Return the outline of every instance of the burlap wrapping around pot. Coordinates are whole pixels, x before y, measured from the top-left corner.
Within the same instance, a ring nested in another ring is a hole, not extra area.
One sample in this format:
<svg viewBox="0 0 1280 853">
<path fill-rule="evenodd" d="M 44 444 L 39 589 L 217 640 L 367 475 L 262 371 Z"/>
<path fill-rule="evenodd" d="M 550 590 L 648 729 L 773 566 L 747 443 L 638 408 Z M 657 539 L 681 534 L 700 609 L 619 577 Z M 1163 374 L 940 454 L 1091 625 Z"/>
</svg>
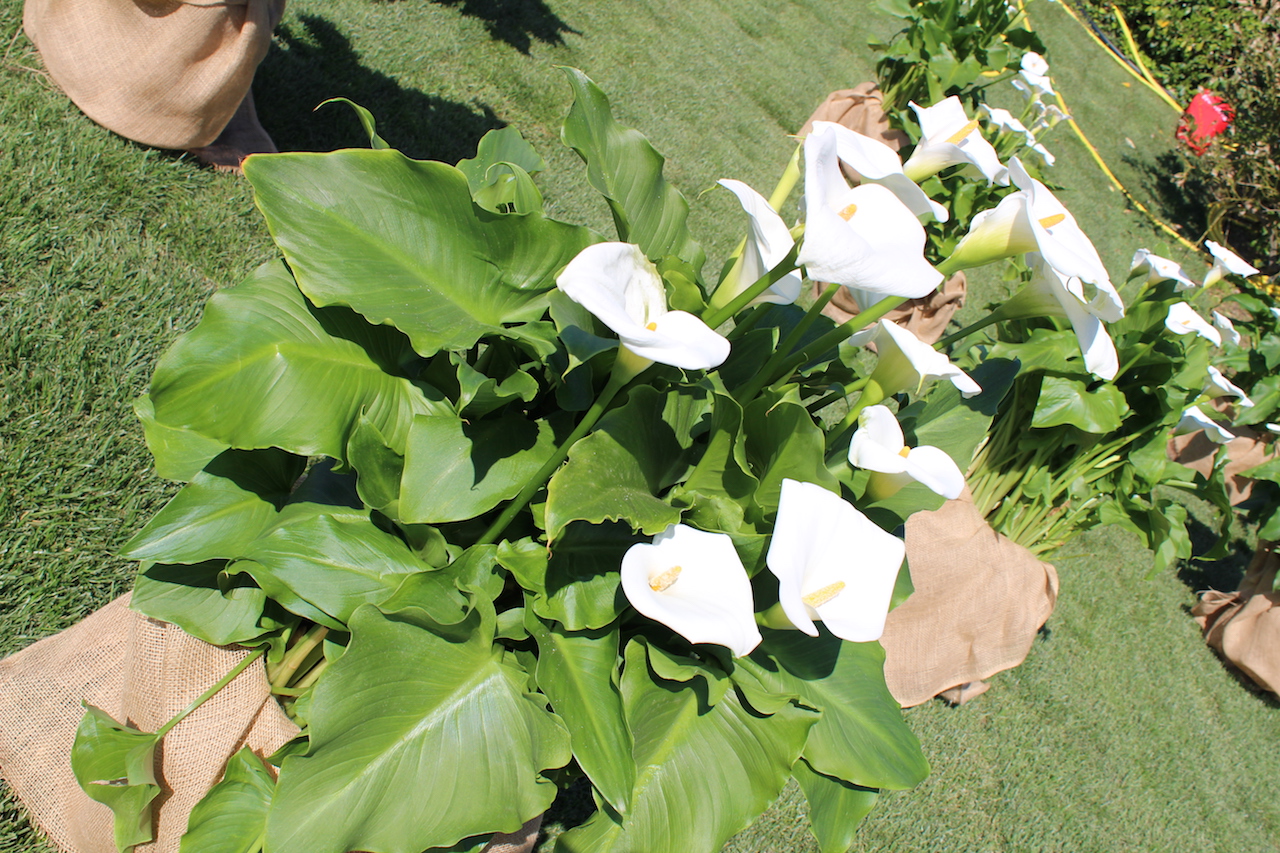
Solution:
<svg viewBox="0 0 1280 853">
<path fill-rule="evenodd" d="M 1194 470 L 1207 478 L 1211 474 L 1218 449 L 1225 446 L 1228 460 L 1224 470 L 1224 474 L 1230 502 L 1233 506 L 1245 502 L 1251 497 L 1255 481 L 1241 473 L 1275 457 L 1275 444 L 1248 426 L 1222 426 L 1236 437 L 1222 446 L 1209 439 L 1203 429 L 1189 434 L 1172 436 L 1168 441 L 1167 454 L 1169 459 Z"/>
<path fill-rule="evenodd" d="M 1277 542 L 1260 542 L 1248 569 L 1235 594 L 1212 591 L 1205 592 L 1191 612 L 1205 633 L 1206 642 L 1263 688 L 1280 694 L 1280 593 L 1273 591 L 1280 560 L 1276 553 Z"/>
<path fill-rule="evenodd" d="M 882 106 L 882 94 L 875 82 L 864 82 L 851 89 L 834 91 L 818 106 L 797 135 L 802 138 L 812 131 L 814 121 L 830 121 L 881 142 L 898 151 L 911 140 L 903 131 L 893 128 Z"/>
<path fill-rule="evenodd" d="M 979 681 L 1023 662 L 1039 630 L 1053 610 L 1059 590 L 1055 568 L 992 529 L 973 504 L 968 490 L 959 499 L 947 501 L 939 510 L 912 514 L 906 525 L 907 558 L 915 590 L 907 600 L 889 613 L 881 643 L 886 651 L 885 677 L 892 695 L 904 708 L 916 705 L 955 687 L 948 699 L 961 703 L 986 690 Z"/>
<path fill-rule="evenodd" d="M 39 50 L 51 77 L 84 113 L 99 124 L 127 138 L 155 147 L 185 149 L 209 145 L 222 131 L 249 90 L 256 68 L 268 50 L 272 30 L 283 12 L 284 0 L 25 0 L 24 30 Z"/>
<path fill-rule="evenodd" d="M 83 700 L 144 731 L 155 731 L 221 678 L 249 652 L 208 645 L 171 626 L 128 610 L 128 596 L 121 597 L 72 627 L 0 661 L 0 774 L 31 813 L 32 820 L 58 848 L 73 853 L 114 853 L 111 811 L 81 792 L 71 772 L 69 758 L 76 728 L 84 713 Z M 156 801 L 155 842 L 136 848 L 143 853 L 177 852 L 190 810 L 222 775 L 226 760 L 246 744 L 261 756 L 269 755 L 299 732 L 271 697 L 262 664 L 252 666 L 168 733 L 160 746 L 157 773 L 163 791 Z"/>
<path fill-rule="evenodd" d="M 955 313 L 964 306 L 967 289 L 967 279 L 963 271 L 954 274 L 939 287 L 923 297 L 909 300 L 887 314 L 884 318 L 911 331 L 924 343 L 933 344 L 942 338 Z M 860 313 L 860 308 L 849 291 L 842 287 L 823 309 L 822 313 L 841 324 Z M 814 283 L 815 296 L 825 291 L 827 284 Z"/>
</svg>

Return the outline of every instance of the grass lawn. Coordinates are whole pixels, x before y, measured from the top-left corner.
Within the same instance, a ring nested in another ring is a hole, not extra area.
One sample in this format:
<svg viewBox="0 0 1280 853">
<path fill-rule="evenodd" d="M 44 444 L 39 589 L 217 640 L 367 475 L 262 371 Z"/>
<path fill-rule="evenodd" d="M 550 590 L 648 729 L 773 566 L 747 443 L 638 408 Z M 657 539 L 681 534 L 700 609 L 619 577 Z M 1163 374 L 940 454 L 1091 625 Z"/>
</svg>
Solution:
<svg viewBox="0 0 1280 853">
<path fill-rule="evenodd" d="M 275 254 L 244 180 L 203 169 L 186 156 L 143 149 L 93 125 L 48 82 L 20 28 L 20 0 L 0 0 L 5 49 L 0 69 L 0 574 L 0 656 L 72 624 L 130 587 L 134 568 L 113 553 L 177 487 L 155 477 L 129 404 L 144 389 L 159 353 L 197 320 L 207 296 Z M 556 64 L 581 67 L 612 96 L 619 119 L 642 130 L 668 158 L 667 173 L 692 201 L 694 227 L 717 265 L 740 237 L 741 215 L 715 179 L 737 177 L 768 193 L 793 146 L 788 139 L 827 92 L 870 79 L 874 61 L 865 40 L 891 34 L 894 20 L 859 4 L 807 0 L 762 5 L 745 0 L 634 0 L 625 4 L 564 0 L 485 3 L 472 0 L 293 0 L 255 87 L 264 122 L 283 150 L 323 150 L 363 143 L 358 123 L 344 107 L 311 108 L 328 97 L 348 96 L 377 114 L 381 136 L 410 155 L 456 161 L 491 127 L 515 124 L 551 163 L 541 182 L 553 214 L 609 232 L 609 214 L 557 133 L 570 96 Z M 992 691 L 960 709 L 933 702 L 907 712 L 935 771 L 916 791 L 886 795 L 864 825 L 856 850 L 1275 850 L 1280 812 L 1269 783 L 1280 770 L 1277 703 L 1239 683 L 1207 650 L 1186 611 L 1201 575 L 1143 580 L 1150 561 L 1127 534 L 1101 529 L 1070 542 L 1056 561 L 1063 580 L 1059 607 L 1024 667 L 996 677 Z M 1036 1 L 1030 15 L 1046 40 L 1057 85 L 1108 163 L 1138 196 L 1173 219 L 1190 215 L 1170 188 L 1173 112 L 1134 84 L 1055 6 Z M 1094 240 L 1115 278 L 1140 245 L 1203 268 L 1159 235 L 1108 183 L 1064 124 L 1046 142 L 1059 158 L 1060 196 Z M 810 851 L 802 796 L 790 789 L 760 822 L 730 844 L 735 851 Z M 46 851 L 13 801 L 0 795 L 0 851 Z M 1218 573 L 1229 586 L 1239 559 Z M 984 294 L 979 289 L 965 318 L 976 315 Z"/>
</svg>

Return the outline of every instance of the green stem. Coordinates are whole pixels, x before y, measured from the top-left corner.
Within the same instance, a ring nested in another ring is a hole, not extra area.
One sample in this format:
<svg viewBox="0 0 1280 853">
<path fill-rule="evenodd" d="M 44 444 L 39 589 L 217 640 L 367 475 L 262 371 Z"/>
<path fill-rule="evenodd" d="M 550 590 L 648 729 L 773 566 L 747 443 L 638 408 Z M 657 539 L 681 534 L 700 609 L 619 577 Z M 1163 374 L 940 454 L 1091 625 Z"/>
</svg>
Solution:
<svg viewBox="0 0 1280 853">
<path fill-rule="evenodd" d="M 829 284 L 826 289 L 810 307 L 804 315 L 777 347 L 774 357 L 780 354 L 789 354 L 796 345 L 802 340 L 804 335 L 818 318 L 822 311 L 838 292 L 840 285 L 834 284 Z"/>
<path fill-rule="evenodd" d="M 942 338 L 934 344 L 934 349 L 941 350 L 973 333 L 992 325 L 1004 319 L 998 310 L 991 313 L 987 317 Z"/>
<path fill-rule="evenodd" d="M 307 631 L 303 636 L 286 654 L 270 679 L 270 685 L 273 692 L 287 686 L 289 682 L 308 656 L 321 644 L 327 635 L 329 628 L 325 626 L 317 624 Z"/>
<path fill-rule="evenodd" d="M 206 701 L 222 689 L 246 669 L 265 654 L 266 649 L 264 647 L 256 650 L 244 658 L 225 675 L 182 711 L 158 729 L 155 733 L 157 738 L 161 738 L 186 717 L 193 712 Z"/>
<path fill-rule="evenodd" d="M 806 407 L 811 415 L 841 399 L 846 398 L 855 392 L 860 390 L 869 382 L 869 377 L 863 377 L 855 382 L 845 385 L 814 402 L 808 403 Z"/>
<path fill-rule="evenodd" d="M 547 461 L 530 479 L 524 487 L 475 543 L 490 544 L 496 541 L 515 517 L 520 512 L 563 462 L 572 446 L 579 440 L 596 424 L 616 395 L 630 379 L 620 379 L 615 372 L 610 377 L 604 389 L 574 430 Z"/>
<path fill-rule="evenodd" d="M 800 142 L 796 147 L 778 183 L 769 199 L 769 204 L 775 212 L 784 204 L 794 188 L 800 175 L 799 161 L 804 142 Z"/>
<path fill-rule="evenodd" d="M 789 273 L 796 269 L 795 261 L 798 254 L 800 244 L 796 243 L 788 254 L 764 276 L 733 298 L 728 304 L 722 307 L 709 306 L 703 313 L 701 318 L 710 328 L 715 329 L 750 304 L 752 300 L 764 293 L 775 283 Z"/>
<path fill-rule="evenodd" d="M 726 339 L 732 342 L 748 332 L 761 320 L 771 307 L 767 304 L 758 304 L 743 318 L 741 322 L 737 322 L 732 330 L 725 335 Z"/>
</svg>

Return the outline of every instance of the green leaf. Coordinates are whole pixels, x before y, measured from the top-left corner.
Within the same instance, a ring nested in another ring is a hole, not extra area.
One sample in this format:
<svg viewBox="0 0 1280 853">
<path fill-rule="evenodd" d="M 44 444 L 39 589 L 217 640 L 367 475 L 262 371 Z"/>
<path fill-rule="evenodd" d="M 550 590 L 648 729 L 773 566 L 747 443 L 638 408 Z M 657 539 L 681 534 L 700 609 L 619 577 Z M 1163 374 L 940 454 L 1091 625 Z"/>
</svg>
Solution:
<svg viewBox="0 0 1280 853">
<path fill-rule="evenodd" d="M 1105 384 L 1090 392 L 1084 382 L 1056 376 L 1045 375 L 1031 425 L 1037 429 L 1069 424 L 1091 434 L 1106 434 L 1118 430 L 1129 407 L 1124 396 L 1114 385 Z"/>
<path fill-rule="evenodd" d="M 459 160 L 457 167 L 466 177 L 473 194 L 490 185 L 489 176 L 490 169 L 497 164 L 506 163 L 518 166 L 524 173 L 535 174 L 546 169 L 547 165 L 543 158 L 515 127 L 509 126 L 488 131 L 478 143 L 476 158 Z"/>
<path fill-rule="evenodd" d="M 661 492 L 687 474 L 689 454 L 694 437 L 705 429 L 712 409 L 706 389 L 685 386 L 676 393 L 664 394 L 646 385 L 633 390 L 625 404 L 602 418 L 592 433 L 574 445 L 566 462 L 549 481 L 546 511 L 546 532 L 552 545 L 562 530 L 573 521 L 599 522 L 624 520 L 641 533 L 656 534 L 680 520 L 680 511 L 659 498 Z"/>
<path fill-rule="evenodd" d="M 167 426 L 156 421 L 153 402 L 150 396 L 144 395 L 135 400 L 133 408 L 142 425 L 146 444 L 154 459 L 157 475 L 163 478 L 185 482 L 191 480 L 209 461 L 228 448 L 226 443 L 202 435 L 194 431 Z"/>
<path fill-rule="evenodd" d="M 538 381 L 529 374 L 519 370 L 500 380 L 488 376 L 472 368 L 461 353 L 449 353 L 457 372 L 458 391 L 456 402 L 458 413 L 469 420 L 482 417 L 516 400 L 527 402 L 532 401 L 539 391 Z"/>
<path fill-rule="evenodd" d="M 116 721 L 103 710 L 86 704 L 86 713 L 77 728 L 70 758 L 72 771 L 78 784 L 90 798 L 109 807 L 113 813 L 113 836 L 117 850 L 123 852 L 152 840 L 152 801 L 161 793 L 154 774 L 155 750 L 160 738 L 155 734 L 142 732 Z"/>
<path fill-rule="evenodd" d="M 886 687 L 883 670 L 885 654 L 879 643 L 848 643 L 825 632 L 815 639 L 795 631 L 764 630 L 762 644 L 748 657 L 734 661 L 770 691 L 800 696 L 800 701 L 823 712 L 811 732 L 803 755 L 817 771 L 864 787 L 911 789 L 928 775 L 929 769 L 917 740 L 903 720 L 900 708 Z"/>
<path fill-rule="evenodd" d="M 274 520 L 305 468 L 305 459 L 277 448 L 249 451 L 226 450 L 212 461 L 166 504 L 164 508 L 122 547 L 121 556 L 133 560 L 192 564 L 215 559 L 235 559 Z"/>
<path fill-rule="evenodd" d="M 249 643 L 273 628 L 259 623 L 266 605 L 266 593 L 240 577 L 228 579 L 223 575 L 226 560 L 212 560 L 191 565 L 156 564 L 143 567 L 136 580 L 130 603 L 131 608 L 152 618 L 176 624 L 187 633 L 213 645 Z"/>
<path fill-rule="evenodd" d="M 413 415 L 450 411 L 437 391 L 411 382 L 397 367 L 413 355 L 406 340 L 392 329 L 371 326 L 353 312 L 340 308 L 316 310 L 305 301 L 284 265 L 274 261 L 259 268 L 237 287 L 215 293 L 206 307 L 201 324 L 180 338 L 160 360 L 150 387 L 157 420 L 167 426 L 191 431 L 242 449 L 277 447 L 299 454 L 343 459 L 349 434 L 363 413 L 394 446 L 403 446 Z"/>
<path fill-rule="evenodd" d="M 705 251 L 693 239 L 687 226 L 688 202 L 662 175 L 664 159 L 640 132 L 618 124 L 613 117 L 608 97 L 585 75 L 577 69 L 563 68 L 574 94 L 574 102 L 562 127 L 562 139 L 586 162 L 590 184 L 605 197 L 611 209 L 620 240 L 639 245 L 647 257 L 656 260 L 672 254 L 688 263 L 697 272 L 705 262 Z"/>
<path fill-rule="evenodd" d="M 996 358 L 1019 362 L 1023 374 L 1047 370 L 1062 373 L 1074 373 L 1082 366 L 1078 339 L 1072 330 L 1050 330 L 1041 328 L 1033 330 L 1025 342 L 1013 342 L 999 341 L 990 348 L 987 358 Z"/>
<path fill-rule="evenodd" d="M 222 779 L 191 809 L 186 832 L 181 839 L 179 853 L 255 853 L 259 850 L 270 802 L 275 789 L 275 781 L 270 772 L 249 747 L 244 747 L 229 759 Z"/>
<path fill-rule="evenodd" d="M 466 177 L 454 167 L 438 162 L 412 160 L 394 151 L 347 150 L 323 154 L 297 153 L 257 156 L 245 168 L 271 232 L 298 279 L 299 286 L 316 305 L 347 305 L 376 324 L 391 324 L 407 335 L 418 352 L 427 357 L 442 349 L 465 350 L 487 335 L 520 338 L 520 329 L 508 325 L 537 320 L 546 308 L 545 292 L 554 287 L 554 275 L 594 239 L 586 229 L 555 222 L 536 212 L 517 217 L 493 214 L 474 205 Z"/>
<path fill-rule="evenodd" d="M 838 492 L 838 483 L 825 464 L 825 435 L 793 393 L 781 399 L 772 399 L 762 395 L 747 406 L 744 413 L 745 449 L 754 473 L 760 480 L 755 495 L 756 503 L 767 513 L 777 509 L 782 480 L 786 478 L 817 484 Z"/>
<path fill-rule="evenodd" d="M 813 721 L 813 713 L 790 704 L 768 717 L 746 705 L 737 690 L 730 690 L 712 707 L 706 704 L 706 682 L 699 678 L 685 683 L 658 680 L 650 673 L 642 643 L 632 643 L 627 647 L 622 689 L 626 717 L 634 738 L 633 762 L 637 769 L 630 813 L 616 817 L 601 809 L 587 823 L 558 837 L 556 853 L 621 853 L 625 851 L 679 851 L 683 853 L 716 853 L 731 835 L 747 826 L 774 800 L 788 778 Z M 708 769 L 714 769 L 716 784 L 708 784 Z"/>
<path fill-rule="evenodd" d="M 854 843 L 858 826 L 875 805 L 879 793 L 876 789 L 857 786 L 817 772 L 802 758 L 792 768 L 793 777 L 799 782 L 808 803 L 808 816 L 813 834 L 818 841 L 821 853 L 846 853 Z"/>
<path fill-rule="evenodd" d="M 498 559 L 515 577 L 518 583 L 533 596 L 532 609 L 541 618 L 560 622 L 569 630 L 577 631 L 601 628 L 614 621 L 627 605 L 620 586 L 620 566 L 622 557 L 630 546 L 648 539 L 633 533 L 627 525 L 615 523 L 595 524 L 575 523 L 569 525 L 550 548 L 527 539 L 515 543 L 503 542 L 498 547 Z"/>
<path fill-rule="evenodd" d="M 376 133 L 376 120 L 369 110 L 344 97 L 334 97 L 326 100 L 317 105 L 316 110 L 330 103 L 345 103 L 354 110 L 369 139 L 370 148 L 377 150 L 392 148 L 389 144 Z"/>
<path fill-rule="evenodd" d="M 575 759 L 604 799 L 620 813 L 627 813 L 635 778 L 635 767 L 631 759 L 632 739 L 624 717 L 622 698 L 616 683 L 619 653 L 619 633 L 617 628 L 587 632 L 572 632 L 527 614 L 526 625 L 537 642 L 539 655 L 536 675 L 539 689 L 547 695 L 553 709 L 567 724 Z"/>
<path fill-rule="evenodd" d="M 428 569 L 398 538 L 379 529 L 368 519 L 318 515 L 286 525 L 259 539 L 242 555 L 242 559 L 228 566 L 228 573 L 249 573 L 268 596 L 292 612 L 337 630 L 345 630 L 352 613 L 362 604 L 384 602 L 410 574 Z"/>
<path fill-rule="evenodd" d="M 758 485 L 758 480 L 751 474 L 742 438 L 743 410 L 731 396 L 717 393 L 712 396 L 713 409 L 710 435 L 707 446 L 698 462 L 682 486 L 683 491 L 726 497 L 740 503 L 753 493 Z"/>
<path fill-rule="evenodd" d="M 366 606 L 351 618 L 351 646 L 316 685 L 310 719 L 311 751 L 284 759 L 268 819 L 265 848 L 276 853 L 345 853 L 350 850 L 414 853 L 485 833 L 512 832 L 551 805 L 556 786 L 540 777 L 541 770 L 561 766 L 570 759 L 569 738 L 560 720 L 545 710 L 542 698 L 525 693 L 526 676 L 493 646 L 494 613 L 473 612 L 462 625 L 439 631 L 386 616 Z"/>
<path fill-rule="evenodd" d="M 1019 373 L 1019 362 L 989 357 L 969 374 L 983 389 L 981 394 L 966 399 L 954 385 L 948 382 L 934 383 L 922 405 L 914 404 L 899 414 L 902 419 L 915 415 L 910 427 L 916 439 L 915 445 L 934 445 L 948 453 L 963 471 L 967 468 L 977 447 L 985 437 L 998 408 Z"/>
<path fill-rule="evenodd" d="M 399 498 L 404 466 L 403 454 L 390 447 L 386 439 L 374 423 L 362 415 L 354 425 L 347 446 L 346 460 L 357 473 L 357 493 L 365 505 L 381 512 L 394 519 L 400 519 Z"/>
<path fill-rule="evenodd" d="M 555 437 L 546 421 L 531 421 L 518 412 L 468 423 L 454 414 L 415 417 L 408 439 L 401 490 L 400 512 L 402 520 L 415 523 L 440 523 L 474 518 L 515 496 L 556 450 Z"/>
</svg>

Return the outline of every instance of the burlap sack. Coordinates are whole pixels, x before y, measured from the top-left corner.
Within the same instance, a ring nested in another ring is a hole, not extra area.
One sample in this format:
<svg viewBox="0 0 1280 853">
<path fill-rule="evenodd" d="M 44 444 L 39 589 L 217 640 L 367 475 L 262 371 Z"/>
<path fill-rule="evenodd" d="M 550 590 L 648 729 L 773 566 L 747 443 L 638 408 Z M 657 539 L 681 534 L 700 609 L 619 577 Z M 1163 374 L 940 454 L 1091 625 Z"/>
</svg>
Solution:
<svg viewBox="0 0 1280 853">
<path fill-rule="evenodd" d="M 24 30 L 39 50 L 51 77 L 83 112 L 100 125 L 137 142 L 161 148 L 190 149 L 209 145 L 219 135 L 248 93 L 256 68 L 268 50 L 272 30 L 283 12 L 285 0 L 25 0 Z"/>
<path fill-rule="evenodd" d="M 831 92 L 805 123 L 797 135 L 802 138 L 808 135 L 815 121 L 830 121 L 882 142 L 897 151 L 910 142 L 910 138 L 902 131 L 891 127 L 889 120 L 882 107 L 882 94 L 875 82 L 865 82 L 853 88 Z"/>
<path fill-rule="evenodd" d="M 1230 502 L 1233 506 L 1245 502 L 1251 497 L 1255 480 L 1240 474 L 1275 457 L 1275 444 L 1249 427 L 1224 426 L 1225 430 L 1237 436 L 1225 444 L 1228 459 L 1224 473 Z M 1169 459 L 1194 470 L 1207 478 L 1212 471 L 1216 454 L 1222 445 L 1212 442 L 1202 430 L 1190 434 L 1173 436 L 1168 440 L 1167 453 Z"/>
<path fill-rule="evenodd" d="M 917 705 L 948 690 L 947 699 L 960 704 L 987 689 L 980 681 L 1023 662 L 1038 631 L 1053 611 L 1058 592 L 1058 578 L 1054 567 L 1037 559 L 1027 550 L 994 531 L 973 504 L 967 489 L 960 499 L 948 501 L 938 511 L 914 513 L 906 523 L 907 556 L 915 592 L 889 614 L 881 643 L 886 651 L 885 675 L 891 694 L 904 708 Z"/>
<path fill-rule="evenodd" d="M 1204 632 L 1208 644 L 1262 687 L 1274 693 L 1280 693 L 1280 594 L 1272 590 L 1280 561 L 1276 552 L 1277 542 L 1260 542 L 1251 563 L 1235 594 L 1212 591 L 1205 592 L 1191 612 Z"/>
<path fill-rule="evenodd" d="M 943 337 L 955 313 L 964 306 L 967 289 L 966 275 L 962 271 L 956 273 L 939 287 L 924 297 L 910 300 L 887 314 L 885 318 L 911 331 L 924 343 L 933 344 Z M 834 297 L 823 309 L 822 313 L 838 323 L 844 323 L 861 312 L 859 306 L 847 289 L 841 288 Z M 820 283 L 814 283 L 815 296 L 821 294 L 827 285 Z"/>
<path fill-rule="evenodd" d="M 145 731 L 153 731 L 176 715 L 248 654 L 246 650 L 209 646 L 176 628 L 129 611 L 125 595 L 72 627 L 0 661 L 0 774 L 31 813 L 32 820 L 58 848 L 73 853 L 114 853 L 111 811 L 83 794 L 71 773 L 69 758 L 75 731 L 83 714 L 82 699 Z M 220 777 L 227 759 L 246 744 L 261 756 L 269 755 L 299 732 L 271 696 L 262 665 L 250 667 L 167 734 L 158 751 L 161 794 L 156 800 L 155 842 L 136 848 L 143 853 L 169 853 L 177 850 L 191 808 Z"/>
</svg>

